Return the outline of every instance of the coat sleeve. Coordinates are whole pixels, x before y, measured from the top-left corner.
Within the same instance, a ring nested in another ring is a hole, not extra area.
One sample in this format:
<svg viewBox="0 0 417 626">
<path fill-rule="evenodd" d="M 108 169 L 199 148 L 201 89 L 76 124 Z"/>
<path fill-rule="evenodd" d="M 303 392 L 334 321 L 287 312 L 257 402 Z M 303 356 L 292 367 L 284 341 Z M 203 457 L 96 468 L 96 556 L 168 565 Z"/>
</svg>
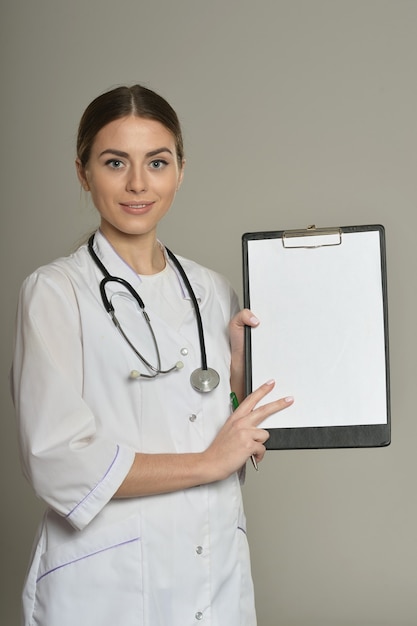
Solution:
<svg viewBox="0 0 417 626">
<path fill-rule="evenodd" d="M 134 460 L 135 451 L 98 433 L 96 417 L 83 399 L 83 363 L 81 326 L 77 300 L 71 281 L 59 268 L 48 266 L 30 276 L 23 284 L 19 300 L 16 325 L 15 349 L 11 375 L 12 394 L 17 414 L 19 441 L 23 471 L 39 497 L 77 529 L 85 527 L 109 501 L 122 483 Z"/>
</svg>

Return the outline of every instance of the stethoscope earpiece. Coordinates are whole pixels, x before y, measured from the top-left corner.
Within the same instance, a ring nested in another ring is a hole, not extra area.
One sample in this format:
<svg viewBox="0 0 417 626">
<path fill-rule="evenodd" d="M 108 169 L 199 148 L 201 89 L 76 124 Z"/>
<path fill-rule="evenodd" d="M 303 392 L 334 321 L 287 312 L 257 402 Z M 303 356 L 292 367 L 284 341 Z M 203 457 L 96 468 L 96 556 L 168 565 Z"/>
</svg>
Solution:
<svg viewBox="0 0 417 626">
<path fill-rule="evenodd" d="M 112 276 L 98 257 L 93 248 L 94 234 L 88 240 L 88 250 L 91 257 L 102 273 L 104 277 L 100 283 L 100 292 L 104 308 L 109 314 L 118 331 L 139 359 L 152 373 L 146 374 L 136 370 L 130 370 L 129 379 L 136 380 L 141 378 L 152 379 L 159 375 L 181 370 L 185 366 L 181 360 L 167 370 L 162 370 L 159 348 L 149 317 L 146 312 L 144 303 L 137 292 L 129 282 L 121 278 Z M 130 340 L 123 330 L 116 316 L 112 305 L 106 294 L 106 286 L 111 282 L 116 282 L 123 285 L 135 299 L 139 305 L 152 337 L 157 359 L 156 367 L 149 362 L 137 349 Z M 207 367 L 207 361 L 202 321 L 198 303 L 190 282 L 181 264 L 172 252 L 166 248 L 167 253 L 179 272 L 188 290 L 195 311 L 199 337 L 202 366 L 194 371 L 191 375 L 190 380 L 192 387 L 197 391 L 205 393 L 213 390 L 218 386 L 220 379 L 219 374 L 213 369 Z"/>
<path fill-rule="evenodd" d="M 136 380 L 144 376 L 137 370 L 131 370 L 129 377 L 131 379 Z M 182 361 L 178 361 L 173 368 L 168 371 L 180 370 L 184 367 L 184 363 Z M 167 373 L 169 372 L 164 372 L 160 371 L 159 373 Z"/>
</svg>

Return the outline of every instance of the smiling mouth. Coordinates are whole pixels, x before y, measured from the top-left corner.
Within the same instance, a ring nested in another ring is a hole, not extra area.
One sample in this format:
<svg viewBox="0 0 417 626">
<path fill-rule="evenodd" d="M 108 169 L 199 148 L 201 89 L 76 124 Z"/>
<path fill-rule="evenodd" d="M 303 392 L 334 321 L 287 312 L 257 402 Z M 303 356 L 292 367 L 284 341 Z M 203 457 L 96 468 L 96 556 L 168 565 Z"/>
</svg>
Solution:
<svg viewBox="0 0 417 626">
<path fill-rule="evenodd" d="M 120 206 L 127 210 L 136 211 L 145 211 L 150 208 L 154 205 L 154 202 L 129 203 L 123 202 L 119 204 L 121 205 Z"/>
</svg>

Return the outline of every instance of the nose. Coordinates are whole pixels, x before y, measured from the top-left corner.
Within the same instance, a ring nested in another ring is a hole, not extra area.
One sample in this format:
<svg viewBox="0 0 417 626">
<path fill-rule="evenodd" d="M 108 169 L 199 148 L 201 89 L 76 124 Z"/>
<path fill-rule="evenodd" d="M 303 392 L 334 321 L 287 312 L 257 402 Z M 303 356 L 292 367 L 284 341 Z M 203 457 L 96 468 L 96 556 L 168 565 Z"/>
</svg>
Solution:
<svg viewBox="0 0 417 626">
<path fill-rule="evenodd" d="M 126 183 L 126 187 L 127 191 L 135 193 L 140 193 L 147 190 L 147 186 L 146 177 L 145 173 L 141 167 L 137 166 L 138 167 L 131 167 L 128 172 L 128 175 Z"/>
</svg>

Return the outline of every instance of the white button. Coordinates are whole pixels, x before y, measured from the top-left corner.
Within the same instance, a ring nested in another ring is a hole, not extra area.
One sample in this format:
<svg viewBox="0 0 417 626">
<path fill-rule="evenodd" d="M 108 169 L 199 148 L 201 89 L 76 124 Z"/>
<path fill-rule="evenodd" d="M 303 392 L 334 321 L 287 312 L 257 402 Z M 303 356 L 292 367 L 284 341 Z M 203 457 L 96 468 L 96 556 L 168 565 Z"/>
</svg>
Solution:
<svg viewBox="0 0 417 626">
<path fill-rule="evenodd" d="M 188 349 L 184 347 L 184 349 L 183 347 L 180 351 L 180 353 L 184 356 L 188 355 Z"/>
<path fill-rule="evenodd" d="M 198 417 L 194 414 L 192 414 L 189 416 L 189 420 L 192 422 L 195 422 L 197 418 Z"/>
<path fill-rule="evenodd" d="M 195 614 L 195 618 L 198 620 L 202 620 L 203 618 L 203 614 L 202 612 L 198 612 Z"/>
<path fill-rule="evenodd" d="M 203 547 L 201 546 L 197 546 L 196 548 L 196 552 L 199 556 L 200 555 L 203 553 Z"/>
</svg>

